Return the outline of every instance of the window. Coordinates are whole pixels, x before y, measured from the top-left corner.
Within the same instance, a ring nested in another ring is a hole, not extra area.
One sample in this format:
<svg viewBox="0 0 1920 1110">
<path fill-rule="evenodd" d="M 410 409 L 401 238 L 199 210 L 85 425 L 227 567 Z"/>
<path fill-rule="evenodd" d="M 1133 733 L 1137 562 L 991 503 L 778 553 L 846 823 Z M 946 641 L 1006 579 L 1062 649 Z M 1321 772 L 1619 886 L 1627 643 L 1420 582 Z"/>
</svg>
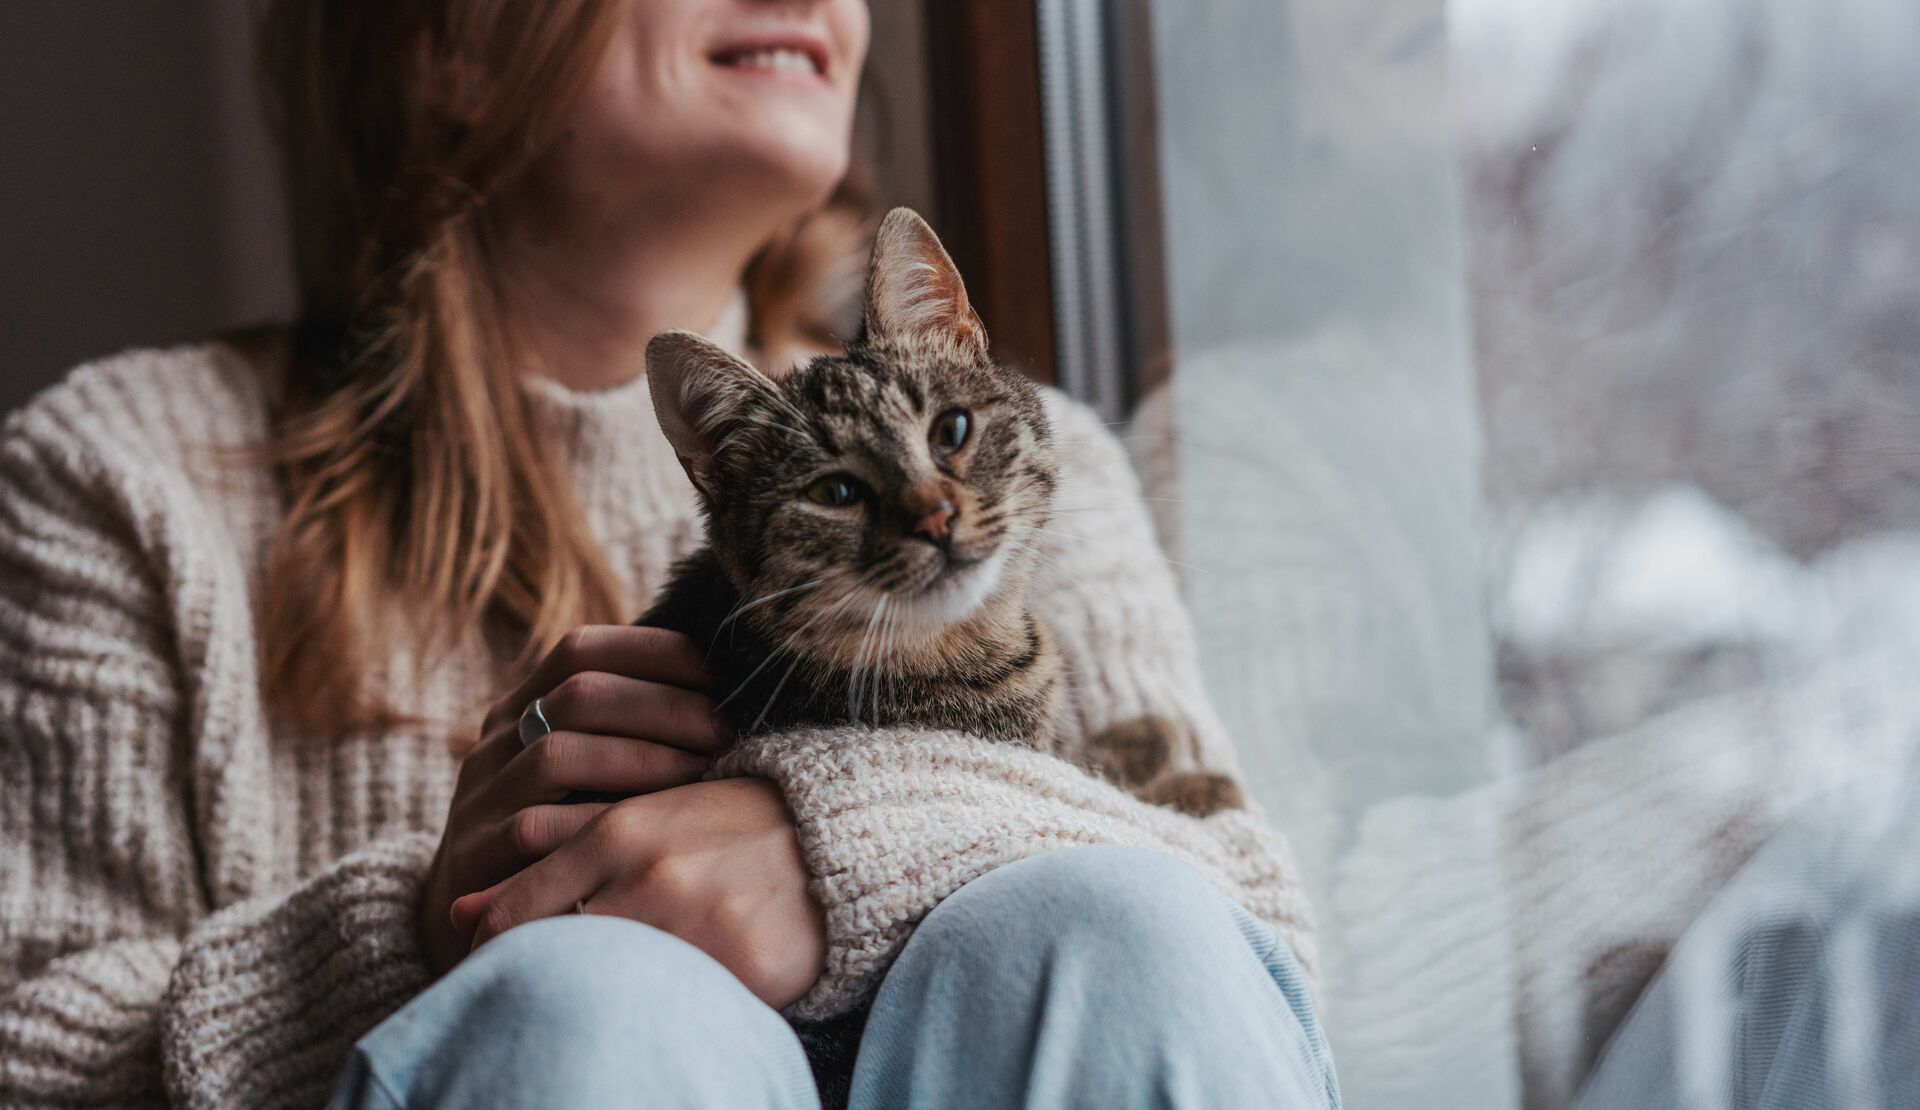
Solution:
<svg viewBox="0 0 1920 1110">
<path fill-rule="evenodd" d="M 1681 5 L 1645 0 L 1301 0 L 1196 4 L 1044 0 L 1032 5 L 1039 102 L 1027 116 L 1003 106 L 995 134 L 1037 126 L 1044 141 L 1049 297 L 1055 379 L 1127 426 L 1194 613 L 1212 693 L 1240 744 L 1250 782 L 1300 852 L 1324 927 L 1329 1029 L 1352 1106 L 1571 1106 L 1648 980 L 1695 922 L 1724 951 L 1766 950 L 1778 922 L 1720 930 L 1708 904 L 1763 848 L 1849 798 L 1856 814 L 1902 810 L 1920 750 L 1920 474 L 1920 10 L 1901 0 L 1713 0 Z M 1863 1013 L 1914 984 L 1871 955 L 1838 970 L 1793 966 L 1810 999 L 1831 974 Z M 1725 1070 L 1705 1065 L 1708 1103 L 1749 1106 Z M 1818 1068 L 1795 1080 L 1839 1098 Z M 1817 886 L 1773 886 L 1789 905 Z"/>
</svg>

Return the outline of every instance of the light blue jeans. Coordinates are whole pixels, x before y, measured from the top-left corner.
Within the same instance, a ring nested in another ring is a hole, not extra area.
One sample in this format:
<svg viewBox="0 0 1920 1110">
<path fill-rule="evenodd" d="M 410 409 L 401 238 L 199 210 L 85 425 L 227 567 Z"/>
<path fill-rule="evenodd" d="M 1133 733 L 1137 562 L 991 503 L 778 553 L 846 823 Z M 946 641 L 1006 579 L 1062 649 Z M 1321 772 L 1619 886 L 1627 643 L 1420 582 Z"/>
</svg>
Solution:
<svg viewBox="0 0 1920 1110">
<path fill-rule="evenodd" d="M 963 887 L 927 916 L 890 970 L 874 1001 L 854 1071 L 851 1108 L 1076 1107 L 1338 1108 L 1339 1097 L 1331 1058 L 1293 955 L 1273 932 L 1187 867 L 1156 853 L 1123 846 L 1058 851 L 1003 867 Z M 818 1108 L 802 1047 L 785 1021 L 704 953 L 667 934 L 622 918 L 567 917 L 521 926 L 495 940 L 361 1040 L 331 1102 L 338 1109 L 448 1106 Z"/>
</svg>

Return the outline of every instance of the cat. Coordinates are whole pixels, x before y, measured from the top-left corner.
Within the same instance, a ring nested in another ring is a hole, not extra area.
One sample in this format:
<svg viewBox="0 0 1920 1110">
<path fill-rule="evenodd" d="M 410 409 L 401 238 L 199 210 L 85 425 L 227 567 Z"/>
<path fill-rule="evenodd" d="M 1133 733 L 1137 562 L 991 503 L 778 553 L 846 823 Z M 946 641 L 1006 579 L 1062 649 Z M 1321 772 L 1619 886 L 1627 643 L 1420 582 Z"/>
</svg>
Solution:
<svg viewBox="0 0 1920 1110">
<path fill-rule="evenodd" d="M 996 363 L 954 265 L 928 225 L 909 209 L 894 209 L 880 225 L 871 254 L 861 329 L 841 354 L 820 357 L 774 380 L 703 337 L 685 331 L 664 332 L 648 344 L 647 371 L 658 421 L 698 494 L 707 543 L 677 565 L 641 624 L 681 631 L 705 651 L 740 737 L 812 724 L 946 728 L 1050 751 L 1064 684 L 1061 654 L 1026 600 L 1058 480 L 1051 429 L 1038 390 L 1027 378 Z M 1242 804 L 1237 784 L 1223 774 L 1169 771 L 1172 751 L 1189 740 L 1172 721 L 1144 717 L 1110 727 L 1087 745 L 1094 769 L 1147 799 L 1202 815 Z M 825 1107 L 844 1106 L 866 1014 L 865 1008 L 822 1022 L 795 1023 Z"/>
<path fill-rule="evenodd" d="M 839 355 L 821 356 L 775 380 L 694 332 L 666 331 L 648 344 L 647 373 L 659 423 L 698 494 L 707 543 L 676 566 L 658 599 L 638 623 L 681 631 L 708 653 L 727 711 L 742 737 L 799 726 L 863 724 L 948 729 L 1049 750 L 1064 684 L 1060 652 L 1026 600 L 1058 480 L 1051 429 L 1036 385 L 994 361 L 959 274 L 933 232 L 916 213 L 900 207 L 883 220 L 872 248 L 860 331 Z M 1143 717 L 1115 725 L 1087 744 L 1093 768 L 1146 799 L 1201 815 L 1242 804 L 1238 786 L 1223 774 L 1169 770 L 1173 751 L 1191 742 L 1178 723 Z"/>
</svg>

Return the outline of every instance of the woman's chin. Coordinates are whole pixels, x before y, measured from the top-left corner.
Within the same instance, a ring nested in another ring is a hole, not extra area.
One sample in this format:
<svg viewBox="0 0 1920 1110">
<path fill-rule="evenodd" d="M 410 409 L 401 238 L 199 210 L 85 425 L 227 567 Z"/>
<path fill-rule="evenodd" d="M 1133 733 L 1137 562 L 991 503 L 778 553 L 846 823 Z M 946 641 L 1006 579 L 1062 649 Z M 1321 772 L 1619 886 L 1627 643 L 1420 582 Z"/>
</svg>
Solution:
<svg viewBox="0 0 1920 1110">
<path fill-rule="evenodd" d="M 850 164 L 850 134 L 843 123 L 824 121 L 794 105 L 756 105 L 762 110 L 741 113 L 714 139 L 732 151 L 743 172 L 750 173 L 762 184 L 777 184 L 807 198 L 809 206 L 823 200 L 845 176 Z"/>
<path fill-rule="evenodd" d="M 811 210 L 824 202 L 844 178 L 848 170 L 849 161 L 843 146 L 838 149 L 767 151 L 762 163 L 763 180 L 770 184 L 778 182 L 781 195 L 791 196 L 806 210 Z"/>
</svg>

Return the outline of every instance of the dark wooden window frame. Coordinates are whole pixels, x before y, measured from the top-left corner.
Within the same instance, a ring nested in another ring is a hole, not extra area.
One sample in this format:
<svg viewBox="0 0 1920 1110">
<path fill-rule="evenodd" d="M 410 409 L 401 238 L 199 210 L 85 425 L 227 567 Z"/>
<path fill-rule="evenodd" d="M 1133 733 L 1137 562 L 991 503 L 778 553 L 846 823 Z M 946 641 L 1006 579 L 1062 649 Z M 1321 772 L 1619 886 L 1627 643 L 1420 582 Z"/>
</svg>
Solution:
<svg viewBox="0 0 1920 1110">
<path fill-rule="evenodd" d="M 1058 382 L 1055 261 L 1050 239 L 1043 65 L 1036 0 L 926 0 L 925 10 L 937 226 L 967 281 L 973 299 L 1001 358 L 1047 383 Z M 1125 293 L 1125 354 L 1130 401 L 1164 382 L 1172 364 L 1168 319 L 1149 0 L 1114 0 L 1106 6 L 1108 85 L 1113 91 L 1111 153 L 1115 249 Z"/>
<path fill-rule="evenodd" d="M 938 230 L 968 283 L 970 295 L 1000 358 L 1049 383 L 1056 381 L 1052 271 L 1049 236 L 1038 41 L 1034 0 L 985 3 L 972 0 L 927 0 L 926 17 Z"/>
</svg>

